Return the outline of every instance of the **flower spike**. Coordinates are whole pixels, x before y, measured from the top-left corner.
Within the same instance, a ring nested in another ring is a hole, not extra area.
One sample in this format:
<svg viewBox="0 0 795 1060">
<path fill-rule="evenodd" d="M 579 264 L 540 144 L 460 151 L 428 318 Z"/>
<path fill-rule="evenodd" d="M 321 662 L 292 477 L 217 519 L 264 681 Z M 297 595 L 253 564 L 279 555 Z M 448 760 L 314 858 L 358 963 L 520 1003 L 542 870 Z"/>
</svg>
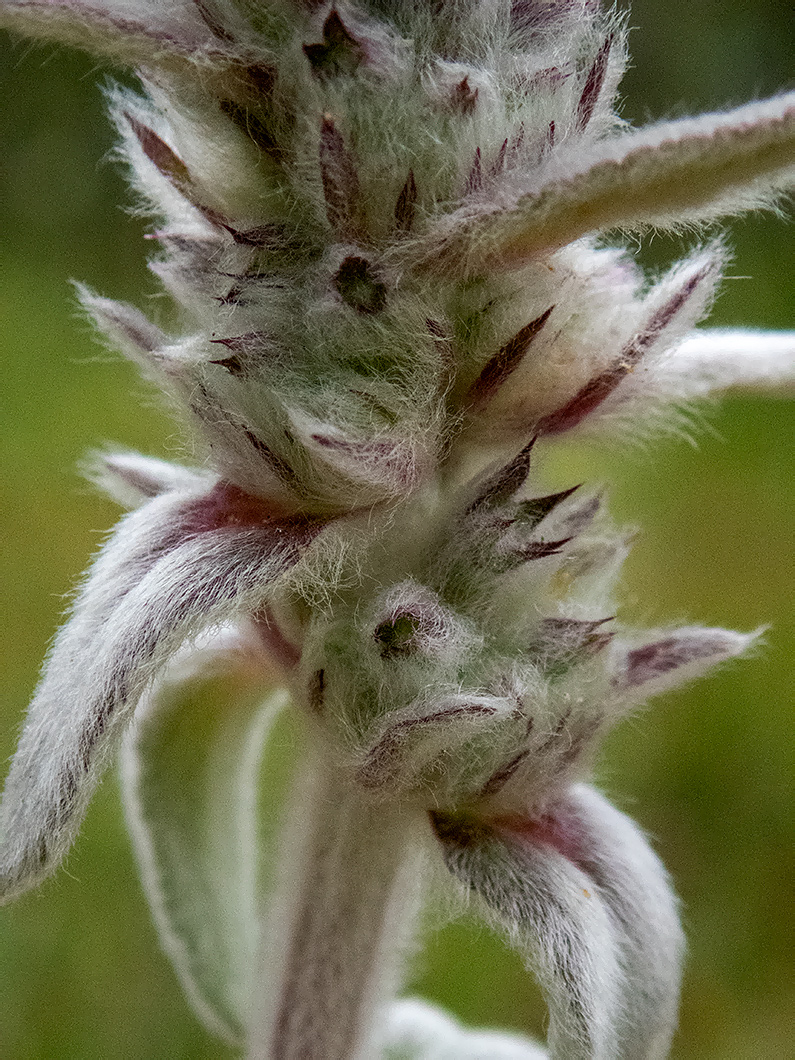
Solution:
<svg viewBox="0 0 795 1060">
<path fill-rule="evenodd" d="M 776 205 L 795 184 L 795 92 L 725 112 L 633 129 L 616 113 L 617 84 L 626 63 L 626 16 L 593 0 L 0 0 L 0 26 L 72 43 L 135 69 L 142 94 L 121 87 L 106 94 L 141 208 L 154 214 L 151 268 L 173 298 L 183 333 L 167 335 L 135 308 L 77 288 L 99 331 L 161 389 L 196 436 L 196 469 L 120 451 L 97 458 L 89 475 L 131 511 L 99 554 L 48 659 L 11 767 L 0 812 L 0 899 L 20 894 L 51 873 L 68 850 L 100 773 L 121 741 L 125 807 L 154 921 L 188 999 L 207 1028 L 261 1060 L 663 1060 L 675 1022 L 682 938 L 667 876 L 638 828 L 585 784 L 604 734 L 644 700 L 747 650 L 756 635 L 696 627 L 627 631 L 613 592 L 631 537 L 610 525 L 602 489 L 544 479 L 571 437 L 597 441 L 618 425 L 641 433 L 713 390 L 795 384 L 794 336 L 701 330 L 728 255 L 719 236 L 650 281 L 627 246 L 604 246 L 604 232 L 692 228 L 734 212 Z M 392 1004 L 398 955 L 416 911 L 419 868 L 440 852 L 448 869 L 538 974 L 551 1011 L 548 1051 L 519 1038 L 467 1030 L 421 1003 Z M 257 871 L 267 831 L 258 827 L 257 766 L 271 719 L 284 706 L 302 715 L 295 782 L 273 877 Z"/>
</svg>

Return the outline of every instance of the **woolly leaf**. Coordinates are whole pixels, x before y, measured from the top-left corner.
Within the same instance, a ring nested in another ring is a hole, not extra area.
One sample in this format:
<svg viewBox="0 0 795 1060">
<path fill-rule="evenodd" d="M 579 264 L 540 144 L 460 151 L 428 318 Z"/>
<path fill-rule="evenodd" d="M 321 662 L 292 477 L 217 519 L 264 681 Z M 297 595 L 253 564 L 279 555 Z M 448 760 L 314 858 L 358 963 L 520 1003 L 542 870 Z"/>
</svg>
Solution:
<svg viewBox="0 0 795 1060">
<path fill-rule="evenodd" d="M 477 87 L 473 88 L 470 84 L 468 75 L 454 86 L 450 98 L 450 104 L 453 110 L 461 115 L 467 116 L 473 113 L 477 103 L 479 92 Z"/>
<path fill-rule="evenodd" d="M 332 9 L 323 24 L 323 42 L 318 44 L 303 44 L 303 51 L 310 63 L 313 71 L 319 77 L 354 74 L 366 56 L 364 47 L 347 28 L 336 9 Z"/>
<path fill-rule="evenodd" d="M 524 955 L 545 991 L 550 1012 L 549 1055 L 570 1060 L 627 1060 L 640 1057 L 656 1060 L 665 1058 L 675 1022 L 682 941 L 674 902 L 663 867 L 636 826 L 595 791 L 579 784 L 560 796 L 547 813 L 482 820 L 435 812 L 430 816 L 448 868 L 465 887 L 479 896 L 493 922 L 505 932 L 509 942 Z"/>
<path fill-rule="evenodd" d="M 476 498 L 469 507 L 468 513 L 491 509 L 510 500 L 526 481 L 530 468 L 531 454 L 536 440 L 535 436 L 509 463 L 487 478 Z"/>
<path fill-rule="evenodd" d="M 418 191 L 413 171 L 410 169 L 405 183 L 397 199 L 394 213 L 395 229 L 398 234 L 407 234 L 412 230 L 416 209 L 416 203 Z"/>
<path fill-rule="evenodd" d="M 321 126 L 319 149 L 320 171 L 328 221 L 340 239 L 353 239 L 356 233 L 359 198 L 359 180 L 353 159 L 331 115 L 325 114 Z"/>
<path fill-rule="evenodd" d="M 569 537 L 548 541 L 534 541 L 522 546 L 507 549 L 503 552 L 498 554 L 499 559 L 495 564 L 495 568 L 506 571 L 524 563 L 553 556 L 559 555 L 565 546 L 573 539 Z"/>
<path fill-rule="evenodd" d="M 486 729 L 506 712 L 505 701 L 484 695 L 460 693 L 440 703 L 428 713 L 418 714 L 412 707 L 399 718 L 390 718 L 381 733 L 373 742 L 357 772 L 357 782 L 370 789 L 407 788 L 415 784 L 424 771 L 450 751 L 464 743 L 473 735 Z"/>
<path fill-rule="evenodd" d="M 0 897 L 7 899 L 33 886 L 54 871 L 72 843 L 93 790 L 147 684 L 187 636 L 240 610 L 260 605 L 272 582 L 296 563 L 320 526 L 301 519 L 275 519 L 265 504 L 228 485 L 219 484 L 205 494 L 164 494 L 125 517 L 98 557 L 75 604 L 73 614 L 56 639 L 30 710 L 9 774 L 0 811 L 0 833 L 3 839 L 0 866 Z"/>
<path fill-rule="evenodd" d="M 559 161 L 532 190 L 514 195 L 512 204 L 464 206 L 439 222 L 422 251 L 426 266 L 466 274 L 481 268 L 486 260 L 504 267 L 517 267 L 531 257 L 553 250 L 586 234 L 619 227 L 630 231 L 655 227 L 675 228 L 688 223 L 711 221 L 725 215 L 771 204 L 777 195 L 795 185 L 795 94 L 790 93 L 721 113 L 663 123 L 601 141 L 589 150 Z"/>
<path fill-rule="evenodd" d="M 48 40 L 54 40 L 97 53 L 127 65 L 152 64 L 172 65 L 175 61 L 195 62 L 207 59 L 225 65 L 235 62 L 237 56 L 211 28 L 200 13 L 198 5 L 186 0 L 164 6 L 159 0 L 136 0 L 135 4 L 108 0 L 4 0 L 0 5 L 0 27 Z"/>
<path fill-rule="evenodd" d="M 549 514 L 557 508 L 557 506 L 574 494 L 580 487 L 576 486 L 556 493 L 519 502 L 508 510 L 516 523 L 520 525 L 523 530 L 532 530 Z"/>
<path fill-rule="evenodd" d="M 211 339 L 212 344 L 223 346 L 230 351 L 231 356 L 213 360 L 209 363 L 222 365 L 234 374 L 243 374 L 243 364 L 245 359 L 251 359 L 267 350 L 272 341 L 266 332 L 249 332 L 244 334 Z"/>
<path fill-rule="evenodd" d="M 182 190 L 190 189 L 191 179 L 187 166 L 167 143 L 150 128 L 145 125 L 132 115 L 126 112 L 125 117 L 139 142 L 144 153 L 147 157 L 165 177 Z"/>
<path fill-rule="evenodd" d="M 202 20 L 212 32 L 213 36 L 226 43 L 234 43 L 235 37 L 226 29 L 220 16 L 214 9 L 216 5 L 206 0 L 192 0 Z"/>
<path fill-rule="evenodd" d="M 705 329 L 692 333 L 654 369 L 653 386 L 656 393 L 670 400 L 683 400 L 705 396 L 713 392 L 727 389 L 791 393 L 795 387 L 795 332 L 770 332 L 734 329 Z"/>
<path fill-rule="evenodd" d="M 80 283 L 74 285 L 81 304 L 90 316 L 96 326 L 111 344 L 134 362 L 148 371 L 163 367 L 168 359 L 167 355 L 161 352 L 168 343 L 168 337 L 136 307 L 99 296 Z"/>
<path fill-rule="evenodd" d="M 569 618 L 547 618 L 542 621 L 529 649 L 535 659 L 545 672 L 552 676 L 565 673 L 569 666 L 577 662 L 586 660 L 606 647 L 615 635 L 610 631 L 605 631 L 601 628 L 612 618 L 605 618 L 597 620 L 577 620 Z"/>
<path fill-rule="evenodd" d="M 615 362 L 580 389 L 565 405 L 543 417 L 535 427 L 539 434 L 554 434 L 564 432 L 577 426 L 601 406 L 635 369 L 649 351 L 672 326 L 702 286 L 706 286 L 710 295 L 717 276 L 717 262 L 707 255 L 705 261 L 698 256 L 689 268 L 678 266 L 671 270 L 679 281 L 662 304 L 652 314 L 643 327 L 621 351 Z"/>
<path fill-rule="evenodd" d="M 333 424 L 317 421 L 297 410 L 291 413 L 292 428 L 311 456 L 324 490 L 334 485 L 340 495 L 344 484 L 354 505 L 371 503 L 392 496 L 406 495 L 418 485 L 429 469 L 429 454 L 421 448 L 418 442 L 404 435 L 378 434 L 372 438 L 355 436 Z"/>
<path fill-rule="evenodd" d="M 271 689 L 274 677 L 255 629 L 230 626 L 176 656 L 143 699 L 122 750 L 124 804 L 144 888 L 164 948 L 197 1015 L 212 1033 L 242 1045 L 254 983 L 259 926 L 257 883 L 259 840 L 256 825 L 256 795 L 260 756 L 268 728 L 287 696 Z"/>
<path fill-rule="evenodd" d="M 220 214 L 202 202 L 200 192 L 186 164 L 168 144 L 152 129 L 126 110 L 121 116 L 128 124 L 144 156 L 171 185 L 211 224 L 228 228 Z"/>
<path fill-rule="evenodd" d="M 480 147 L 476 148 L 471 167 L 465 183 L 465 195 L 473 194 L 481 190 L 483 181 L 482 160 L 482 155 Z"/>
<path fill-rule="evenodd" d="M 613 42 L 612 36 L 608 36 L 602 45 L 586 77 L 582 92 L 577 104 L 576 113 L 576 127 L 581 131 L 586 128 L 592 117 L 601 93 L 608 67 L 610 52 Z"/>
</svg>

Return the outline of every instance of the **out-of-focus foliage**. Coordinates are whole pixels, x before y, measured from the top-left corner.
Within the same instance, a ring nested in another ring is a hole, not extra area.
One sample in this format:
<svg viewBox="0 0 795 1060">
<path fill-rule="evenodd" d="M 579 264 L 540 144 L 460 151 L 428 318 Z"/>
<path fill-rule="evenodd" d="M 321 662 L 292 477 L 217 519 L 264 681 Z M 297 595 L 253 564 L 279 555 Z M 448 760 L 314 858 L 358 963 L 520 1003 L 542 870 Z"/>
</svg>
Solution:
<svg viewBox="0 0 795 1060">
<path fill-rule="evenodd" d="M 663 701 L 616 732 L 601 763 L 600 779 L 607 792 L 651 832 L 682 897 L 690 950 L 675 1058 L 723 1060 L 789 1056 L 795 1001 L 792 973 L 795 773 L 793 554 L 795 503 L 792 405 L 760 398 L 728 400 L 695 435 L 698 445 L 671 438 L 648 461 L 642 451 L 578 452 L 549 471 L 551 486 L 570 482 L 573 472 L 610 481 L 613 513 L 642 528 L 624 580 L 625 616 L 650 625 L 676 619 L 748 629 L 771 624 L 762 652 Z M 111 440 L 152 453 L 179 455 L 179 437 L 126 363 L 102 351 L 76 314 L 67 278 L 79 278 L 109 296 L 129 299 L 168 317 L 144 264 L 143 223 L 118 208 L 131 200 L 108 154 L 114 142 L 97 87 L 109 72 L 80 55 L 2 40 L 0 113 L 0 319 L 2 469 L 0 642 L 3 646 L 0 756 L 7 757 L 67 592 L 117 513 L 79 480 L 74 469 L 88 448 Z M 185 1007 L 170 967 L 160 953 L 140 894 L 112 775 L 95 801 L 66 872 L 0 916 L 0 1056 L 9 1060 L 102 1060 L 223 1057 L 226 1050 L 206 1037 Z M 636 121 L 742 101 L 784 87 L 793 72 L 795 18 L 783 5 L 735 0 L 634 0 L 633 69 L 624 83 L 625 116 Z M 412 987 L 474 1023 L 540 1031 L 543 1004 L 517 960 L 481 930 L 460 921 L 434 934 L 412 976 Z M 713 324 L 795 328 L 794 231 L 774 218 L 750 218 L 731 226 L 736 260 L 712 319 Z M 681 254 L 683 241 L 647 240 L 642 255 L 651 267 Z M 283 729 L 272 761 L 285 758 L 292 736 Z"/>
</svg>

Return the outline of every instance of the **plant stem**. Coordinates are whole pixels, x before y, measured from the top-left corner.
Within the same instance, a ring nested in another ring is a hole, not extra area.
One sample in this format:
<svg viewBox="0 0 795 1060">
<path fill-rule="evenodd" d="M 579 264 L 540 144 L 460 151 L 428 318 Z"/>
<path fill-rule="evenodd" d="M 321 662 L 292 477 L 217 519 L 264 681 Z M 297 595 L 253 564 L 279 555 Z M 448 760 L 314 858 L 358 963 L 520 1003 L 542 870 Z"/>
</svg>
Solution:
<svg viewBox="0 0 795 1060">
<path fill-rule="evenodd" d="M 372 1060 L 374 1053 L 373 1033 L 379 1006 L 389 999 L 418 898 L 409 840 L 416 824 L 416 811 L 387 803 L 376 803 L 316 756 L 299 781 L 284 846 L 285 867 L 273 927 L 265 936 L 278 939 L 275 976 L 266 967 L 274 964 L 274 950 L 262 955 L 267 1010 L 259 1027 L 255 1021 L 249 1060 Z"/>
</svg>

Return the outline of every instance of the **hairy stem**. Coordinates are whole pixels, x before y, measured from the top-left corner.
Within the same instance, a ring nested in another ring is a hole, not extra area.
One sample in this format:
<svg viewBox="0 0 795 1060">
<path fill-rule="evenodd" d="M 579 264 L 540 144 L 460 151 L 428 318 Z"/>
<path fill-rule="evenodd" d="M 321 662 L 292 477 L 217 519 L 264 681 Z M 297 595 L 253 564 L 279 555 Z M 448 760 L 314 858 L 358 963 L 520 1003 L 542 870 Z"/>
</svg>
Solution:
<svg viewBox="0 0 795 1060">
<path fill-rule="evenodd" d="M 374 803 L 317 757 L 301 778 L 291 812 L 291 822 L 309 822 L 303 834 L 288 825 L 285 846 L 285 865 L 274 930 L 265 934 L 278 940 L 276 950 L 263 954 L 263 973 L 267 1011 L 255 1018 L 249 1060 L 350 1060 L 374 1057 L 374 1029 L 379 1007 L 389 998 L 417 898 L 408 843 L 416 820 L 410 809 Z"/>
</svg>

